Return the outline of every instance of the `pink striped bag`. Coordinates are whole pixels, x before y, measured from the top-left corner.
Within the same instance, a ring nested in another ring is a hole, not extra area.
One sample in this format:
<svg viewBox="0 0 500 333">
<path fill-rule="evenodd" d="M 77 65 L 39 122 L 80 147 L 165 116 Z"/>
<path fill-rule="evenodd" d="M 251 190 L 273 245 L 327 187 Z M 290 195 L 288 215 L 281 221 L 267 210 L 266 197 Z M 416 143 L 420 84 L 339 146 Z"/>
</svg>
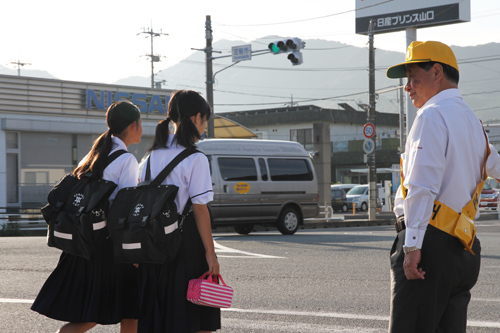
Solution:
<svg viewBox="0 0 500 333">
<path fill-rule="evenodd" d="M 209 275 L 207 279 L 208 271 L 198 279 L 193 279 L 189 281 L 187 296 L 187 300 L 198 305 L 221 308 L 229 308 L 231 305 L 233 294 L 233 288 L 227 286 L 219 274 L 218 278 L 222 284 L 212 281 L 212 275 Z"/>
</svg>

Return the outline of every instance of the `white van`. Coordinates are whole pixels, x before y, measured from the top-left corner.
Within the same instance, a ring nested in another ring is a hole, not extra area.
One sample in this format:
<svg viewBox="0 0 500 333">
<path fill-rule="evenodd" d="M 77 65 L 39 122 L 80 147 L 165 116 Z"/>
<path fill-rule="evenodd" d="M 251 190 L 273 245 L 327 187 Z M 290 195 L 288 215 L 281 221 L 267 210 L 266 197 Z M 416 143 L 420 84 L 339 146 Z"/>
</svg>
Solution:
<svg viewBox="0 0 500 333">
<path fill-rule="evenodd" d="M 285 141 L 267 140 L 208 139 L 197 143 L 196 147 L 207 156 L 210 162 L 211 172 L 214 194 L 214 201 L 209 204 L 212 223 L 212 227 L 225 226 L 233 226 L 238 233 L 247 234 L 251 232 L 254 224 L 276 226 L 282 234 L 294 234 L 303 222 L 304 218 L 316 217 L 319 212 L 319 196 L 317 180 L 314 168 L 307 152 L 300 143 Z"/>
</svg>

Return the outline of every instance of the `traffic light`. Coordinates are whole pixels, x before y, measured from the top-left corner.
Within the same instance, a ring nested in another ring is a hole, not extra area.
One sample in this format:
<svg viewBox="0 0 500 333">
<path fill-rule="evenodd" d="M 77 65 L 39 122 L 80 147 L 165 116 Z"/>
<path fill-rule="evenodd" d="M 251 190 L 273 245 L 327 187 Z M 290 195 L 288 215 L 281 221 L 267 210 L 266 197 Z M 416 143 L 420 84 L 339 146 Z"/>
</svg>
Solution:
<svg viewBox="0 0 500 333">
<path fill-rule="evenodd" d="M 297 52 L 293 52 L 288 55 L 288 59 L 291 61 L 293 66 L 299 65 L 303 63 L 303 60 L 302 53 L 298 51 Z"/>
<path fill-rule="evenodd" d="M 298 38 L 290 38 L 282 40 L 273 42 L 268 45 L 268 47 L 273 54 L 277 54 L 297 51 L 305 47 L 305 42 Z"/>
</svg>

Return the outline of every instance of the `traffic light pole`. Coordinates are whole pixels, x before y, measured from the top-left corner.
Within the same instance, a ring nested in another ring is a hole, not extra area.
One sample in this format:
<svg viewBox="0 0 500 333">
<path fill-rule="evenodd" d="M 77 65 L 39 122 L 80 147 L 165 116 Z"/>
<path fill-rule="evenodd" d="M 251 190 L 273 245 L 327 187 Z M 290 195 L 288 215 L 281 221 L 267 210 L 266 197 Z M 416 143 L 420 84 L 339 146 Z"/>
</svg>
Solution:
<svg viewBox="0 0 500 333">
<path fill-rule="evenodd" d="M 207 125 L 208 138 L 215 138 L 214 123 L 214 114 L 213 87 L 213 74 L 212 51 L 212 41 L 211 16 L 207 14 L 206 18 L 205 27 L 206 46 L 205 50 L 206 56 L 206 87 L 207 101 L 211 109 L 211 116 Z"/>
<path fill-rule="evenodd" d="M 372 124 L 376 130 L 375 98 L 376 96 L 375 89 L 375 54 L 373 42 L 374 42 L 374 33 L 373 20 L 370 20 L 368 32 L 369 30 L 369 109 L 367 113 L 367 122 Z M 375 129 L 374 141 L 375 143 L 375 150 L 370 154 L 368 154 L 369 177 L 369 206 L 368 215 L 370 221 L 376 220 L 377 185 L 376 161 L 376 143 L 377 133 Z"/>
<path fill-rule="evenodd" d="M 192 48 L 193 50 L 204 51 L 206 55 L 206 93 L 207 101 L 211 109 L 211 116 L 207 125 L 207 138 L 215 138 L 214 119 L 215 112 L 214 107 L 214 102 L 213 87 L 216 74 L 239 63 L 238 61 L 222 69 L 214 74 L 213 71 L 213 60 L 216 59 L 228 57 L 232 57 L 233 55 L 215 57 L 211 56 L 214 51 L 220 53 L 222 52 L 212 50 L 212 42 L 213 38 L 211 24 L 211 15 L 206 15 L 205 29 L 206 47 L 203 49 L 196 49 Z M 301 39 L 295 38 L 287 40 L 287 47 L 291 47 L 292 49 L 297 51 L 304 47 L 305 43 Z M 292 53 L 293 57 L 289 55 L 288 59 L 291 60 L 294 66 L 302 64 L 302 53 L 293 51 Z M 272 52 L 271 45 L 267 49 L 254 51 L 250 51 L 253 56 L 271 53 L 277 54 L 281 52 L 279 48 L 276 52 Z"/>
</svg>

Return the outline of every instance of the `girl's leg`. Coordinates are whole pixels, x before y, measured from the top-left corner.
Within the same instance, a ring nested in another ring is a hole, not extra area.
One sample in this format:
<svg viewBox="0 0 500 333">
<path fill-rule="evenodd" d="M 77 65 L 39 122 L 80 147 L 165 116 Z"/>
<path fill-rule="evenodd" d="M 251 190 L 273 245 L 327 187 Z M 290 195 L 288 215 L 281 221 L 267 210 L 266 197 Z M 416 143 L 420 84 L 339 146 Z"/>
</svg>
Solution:
<svg viewBox="0 0 500 333">
<path fill-rule="evenodd" d="M 63 326 L 62 326 L 58 332 L 59 333 L 83 333 L 91 329 L 96 326 L 96 323 L 68 323 Z"/>
<path fill-rule="evenodd" d="M 120 333 L 137 333 L 137 330 L 138 320 L 134 319 L 123 319 L 120 324 Z"/>
</svg>

